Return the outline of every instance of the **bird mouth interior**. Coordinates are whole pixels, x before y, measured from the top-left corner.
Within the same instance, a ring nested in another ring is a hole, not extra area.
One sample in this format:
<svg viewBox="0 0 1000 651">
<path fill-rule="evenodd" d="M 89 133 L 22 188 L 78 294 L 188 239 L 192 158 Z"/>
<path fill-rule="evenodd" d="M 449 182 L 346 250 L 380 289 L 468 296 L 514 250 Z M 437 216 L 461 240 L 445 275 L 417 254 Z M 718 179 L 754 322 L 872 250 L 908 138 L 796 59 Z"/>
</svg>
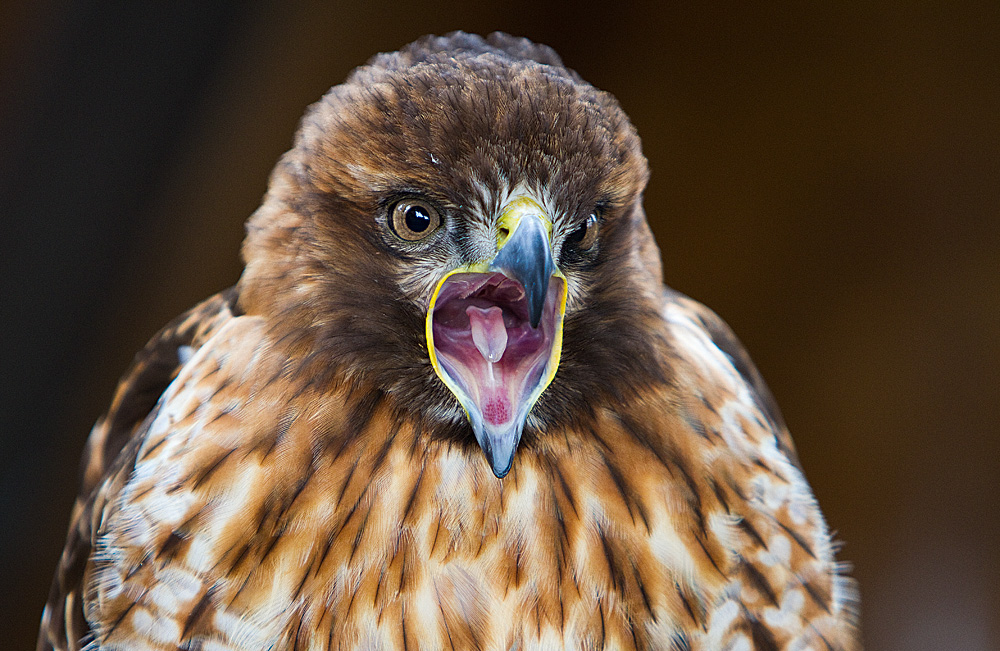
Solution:
<svg viewBox="0 0 1000 651">
<path fill-rule="evenodd" d="M 449 385 L 471 417 L 480 416 L 487 429 L 502 428 L 516 421 L 522 422 L 531 406 L 550 382 L 558 365 L 561 344 L 562 320 L 565 302 L 565 281 L 557 276 L 551 277 L 538 328 L 531 327 L 525 290 L 521 283 L 499 272 L 487 273 L 456 273 L 443 280 L 432 304 L 428 331 L 432 356 L 445 383 Z"/>
</svg>

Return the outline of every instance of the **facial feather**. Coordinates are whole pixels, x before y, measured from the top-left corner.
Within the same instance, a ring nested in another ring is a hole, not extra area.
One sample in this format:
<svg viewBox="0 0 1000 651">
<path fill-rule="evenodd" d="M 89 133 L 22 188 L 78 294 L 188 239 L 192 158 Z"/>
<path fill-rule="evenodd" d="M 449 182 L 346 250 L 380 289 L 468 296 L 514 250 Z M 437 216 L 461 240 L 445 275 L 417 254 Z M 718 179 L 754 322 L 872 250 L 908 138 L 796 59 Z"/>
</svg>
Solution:
<svg viewBox="0 0 1000 651">
<path fill-rule="evenodd" d="M 543 396 L 530 421 L 537 428 L 563 421 L 624 374 L 641 383 L 645 368 L 629 360 L 648 359 L 652 353 L 634 316 L 656 317 L 649 292 L 634 280 L 658 275 L 659 271 L 639 269 L 649 261 L 636 259 L 635 222 L 642 219 L 638 202 L 648 174 L 635 132 L 615 100 L 565 68 L 551 50 L 499 35 L 488 42 L 470 41 L 466 51 L 433 50 L 443 42 L 428 38 L 396 54 L 376 57 L 309 110 L 293 148 L 278 165 L 265 203 L 251 221 L 244 250 L 248 268 L 240 284 L 241 305 L 251 314 L 270 315 L 288 330 L 289 352 L 313 350 L 322 361 L 308 371 L 323 375 L 325 370 L 370 377 L 451 439 L 464 418 L 454 398 L 428 372 L 426 343 L 416 336 L 433 284 L 450 268 L 479 256 L 502 204 L 517 188 L 529 188 L 544 199 L 561 238 L 597 207 L 602 215 L 600 249 L 592 259 L 564 260 L 571 291 L 565 328 L 576 336 L 553 386 Z M 403 245 L 387 233 L 384 209 L 397 197 L 413 193 L 433 201 L 446 217 L 442 234 L 427 244 Z M 582 369 L 581 356 L 594 361 Z M 611 330 L 615 338 L 597 338 Z"/>
</svg>

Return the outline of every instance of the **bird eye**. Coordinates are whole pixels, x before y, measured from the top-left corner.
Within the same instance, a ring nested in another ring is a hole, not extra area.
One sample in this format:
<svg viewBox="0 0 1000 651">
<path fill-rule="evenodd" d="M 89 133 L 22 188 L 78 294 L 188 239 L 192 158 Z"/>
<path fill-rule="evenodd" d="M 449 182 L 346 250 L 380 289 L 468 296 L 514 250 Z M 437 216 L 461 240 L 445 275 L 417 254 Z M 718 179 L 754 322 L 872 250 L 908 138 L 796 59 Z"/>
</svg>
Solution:
<svg viewBox="0 0 1000 651">
<path fill-rule="evenodd" d="M 430 234 L 439 226 L 441 221 L 439 213 L 435 209 L 425 202 L 417 200 L 407 199 L 399 202 L 392 208 L 389 221 L 390 229 L 400 238 L 409 241 L 416 241 L 422 239 Z"/>
<path fill-rule="evenodd" d="M 568 246 L 580 250 L 588 250 L 592 248 L 596 242 L 599 226 L 599 220 L 596 213 L 592 213 L 580 227 L 570 233 L 566 238 L 564 243 L 564 247 Z"/>
</svg>

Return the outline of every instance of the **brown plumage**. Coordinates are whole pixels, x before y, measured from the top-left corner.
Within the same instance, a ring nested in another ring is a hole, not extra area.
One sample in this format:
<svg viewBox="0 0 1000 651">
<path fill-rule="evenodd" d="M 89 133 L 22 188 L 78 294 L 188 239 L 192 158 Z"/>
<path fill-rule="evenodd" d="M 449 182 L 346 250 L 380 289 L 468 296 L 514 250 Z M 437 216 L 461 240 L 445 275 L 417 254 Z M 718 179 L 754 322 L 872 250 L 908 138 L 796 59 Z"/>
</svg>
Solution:
<svg viewBox="0 0 1000 651">
<path fill-rule="evenodd" d="M 377 56 L 307 111 L 294 147 L 276 166 L 265 202 L 250 220 L 243 251 L 247 267 L 237 286 L 201 304 L 162 331 L 138 356 L 88 443 L 82 489 L 42 625 L 38 649 L 858 649 L 854 588 L 838 569 L 829 532 L 800 468 L 777 407 L 740 344 L 712 311 L 662 285 L 659 256 L 640 203 L 648 172 L 635 131 L 613 97 L 588 85 L 548 48 L 499 33 L 485 39 L 458 33 L 420 40 L 397 53 Z"/>
</svg>

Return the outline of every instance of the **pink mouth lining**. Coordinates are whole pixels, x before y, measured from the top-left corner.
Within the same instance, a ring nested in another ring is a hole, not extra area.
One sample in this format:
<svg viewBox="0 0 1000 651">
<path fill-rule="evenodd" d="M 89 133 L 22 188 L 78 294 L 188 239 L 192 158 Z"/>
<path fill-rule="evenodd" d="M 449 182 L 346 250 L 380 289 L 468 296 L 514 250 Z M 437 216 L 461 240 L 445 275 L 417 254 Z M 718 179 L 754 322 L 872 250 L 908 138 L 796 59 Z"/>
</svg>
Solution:
<svg viewBox="0 0 1000 651">
<path fill-rule="evenodd" d="M 559 289 L 550 287 L 541 321 L 537 329 L 530 326 L 525 290 L 520 283 L 500 273 L 465 273 L 453 275 L 445 282 L 439 293 L 433 315 L 433 343 L 441 366 L 468 396 L 480 412 L 485 422 L 495 426 L 508 424 L 517 414 L 519 408 L 537 386 L 551 354 L 557 319 Z"/>
</svg>

